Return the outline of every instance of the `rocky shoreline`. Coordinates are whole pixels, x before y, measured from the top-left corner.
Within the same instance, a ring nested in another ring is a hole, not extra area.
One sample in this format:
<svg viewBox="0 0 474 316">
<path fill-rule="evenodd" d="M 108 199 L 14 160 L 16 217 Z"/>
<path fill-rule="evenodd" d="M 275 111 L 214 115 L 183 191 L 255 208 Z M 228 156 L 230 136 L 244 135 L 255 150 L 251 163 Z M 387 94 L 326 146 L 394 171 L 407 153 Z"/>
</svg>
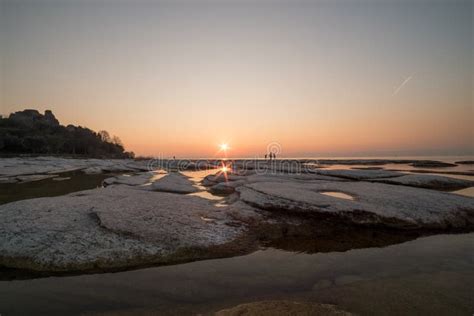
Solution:
<svg viewBox="0 0 474 316">
<path fill-rule="evenodd" d="M 222 161 L 141 161 L 125 160 L 69 159 L 41 157 L 0 159 L 0 177 L 4 184 L 21 186 L 24 181 L 72 170 L 79 170 L 84 173 L 111 173 L 111 177 L 104 180 L 104 187 L 53 197 L 45 197 L 18 201 L 0 205 L 0 267 L 50 274 L 103 272 L 239 255 L 267 246 L 305 252 L 342 251 L 357 248 L 390 245 L 429 234 L 474 231 L 474 199 L 442 191 L 471 187 L 473 181 L 421 174 L 414 174 L 378 169 L 329 170 L 314 167 L 302 169 L 289 167 L 287 161 L 234 161 L 225 172 L 216 167 L 222 165 Z M 195 170 L 204 166 L 208 168 L 207 175 L 197 180 L 186 176 L 187 170 Z M 207 199 L 202 193 L 219 195 L 220 199 Z M 307 161 L 289 161 L 297 165 L 307 164 Z M 330 195 L 335 192 L 348 198 Z"/>
</svg>

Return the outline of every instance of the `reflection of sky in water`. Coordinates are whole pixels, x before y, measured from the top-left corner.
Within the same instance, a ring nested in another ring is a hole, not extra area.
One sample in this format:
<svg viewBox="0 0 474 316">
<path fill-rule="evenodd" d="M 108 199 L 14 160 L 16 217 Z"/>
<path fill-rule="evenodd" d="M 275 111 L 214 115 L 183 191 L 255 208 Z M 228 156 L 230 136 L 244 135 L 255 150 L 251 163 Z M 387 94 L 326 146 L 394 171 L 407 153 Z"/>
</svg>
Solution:
<svg viewBox="0 0 474 316">
<path fill-rule="evenodd" d="M 157 170 L 159 171 L 154 171 L 151 177 L 150 178 L 150 182 L 153 182 L 158 180 L 162 178 L 168 174 L 165 170 Z"/>
<path fill-rule="evenodd" d="M 340 192 L 332 191 L 324 191 L 322 192 L 318 192 L 318 193 L 329 196 L 343 199 L 350 200 L 354 200 L 354 197 L 348 194 Z"/>
<path fill-rule="evenodd" d="M 220 196 L 214 195 L 211 193 L 207 191 L 200 191 L 198 192 L 197 192 L 189 194 L 189 195 L 198 196 L 202 198 L 208 199 L 211 200 L 219 201 L 224 199 L 224 197 Z"/>
<path fill-rule="evenodd" d="M 218 169 L 205 169 L 207 170 L 189 171 L 181 171 L 182 174 L 190 178 L 191 181 L 195 182 L 199 182 L 203 180 L 203 178 L 209 175 L 215 174 L 220 170 Z"/>
<path fill-rule="evenodd" d="M 471 188 L 467 188 L 456 191 L 450 192 L 457 194 L 472 197 L 474 197 L 474 187 L 469 187 Z"/>
<path fill-rule="evenodd" d="M 58 177 L 69 179 L 62 181 L 58 181 L 52 178 L 37 181 L 22 183 L 0 183 L 0 204 L 26 199 L 42 197 L 50 197 L 63 195 L 79 191 L 98 188 L 102 186 L 102 181 L 107 178 L 113 176 L 109 174 L 86 174 L 80 171 L 70 171 L 72 172 L 58 173 Z"/>
<path fill-rule="evenodd" d="M 200 185 L 201 182 L 206 176 L 216 174 L 221 169 L 205 169 L 207 170 L 189 171 L 182 171 L 181 173 L 186 176 L 192 181 L 194 182 L 194 186 L 201 190 L 201 191 L 189 194 L 189 195 L 198 196 L 210 200 L 219 201 L 224 199 L 224 197 L 215 195 L 209 192 L 206 187 Z"/>
</svg>

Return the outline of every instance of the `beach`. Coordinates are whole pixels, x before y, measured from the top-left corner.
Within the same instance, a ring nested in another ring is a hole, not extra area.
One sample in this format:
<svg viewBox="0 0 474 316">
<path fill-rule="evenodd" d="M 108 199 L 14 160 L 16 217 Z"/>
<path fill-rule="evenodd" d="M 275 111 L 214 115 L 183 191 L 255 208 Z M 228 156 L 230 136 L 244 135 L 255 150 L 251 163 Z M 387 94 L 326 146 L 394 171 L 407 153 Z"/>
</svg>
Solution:
<svg viewBox="0 0 474 316">
<path fill-rule="evenodd" d="M 472 240 L 474 201 L 471 193 L 474 176 L 471 163 L 418 159 L 287 159 L 263 160 L 250 159 L 130 160 L 71 159 L 51 157 L 24 157 L 0 159 L 0 186 L 4 187 L 0 208 L 1 263 L 0 285 L 5 313 L 20 314 L 29 308 L 43 310 L 49 314 L 62 314 L 68 304 L 76 314 L 113 313 L 172 313 L 178 308 L 183 314 L 204 313 L 237 313 L 242 309 L 294 309 L 323 310 L 329 313 L 358 313 L 363 312 L 394 314 L 422 310 L 426 312 L 439 308 L 446 313 L 469 310 L 472 306 L 462 293 L 472 281 Z M 426 306 L 420 293 L 433 302 L 429 289 L 441 295 L 447 304 Z M 397 294 L 401 302 L 388 310 L 385 302 L 403 287 L 408 293 Z M 23 309 L 14 302 L 26 295 L 39 298 Z M 367 304 L 368 297 L 379 287 L 384 288 L 376 305 Z M 123 304 L 116 304 L 124 295 Z M 131 284 L 138 289 L 131 292 Z M 44 304 L 52 300 L 58 304 Z"/>
</svg>

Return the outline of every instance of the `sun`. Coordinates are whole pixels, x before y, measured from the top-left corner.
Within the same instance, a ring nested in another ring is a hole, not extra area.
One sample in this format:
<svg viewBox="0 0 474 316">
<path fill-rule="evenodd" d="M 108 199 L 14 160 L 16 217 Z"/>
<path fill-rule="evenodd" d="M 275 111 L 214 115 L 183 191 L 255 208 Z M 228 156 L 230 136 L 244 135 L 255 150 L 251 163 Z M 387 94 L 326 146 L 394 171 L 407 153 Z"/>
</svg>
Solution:
<svg viewBox="0 0 474 316">
<path fill-rule="evenodd" d="M 227 143 L 223 143 L 219 145 L 221 151 L 227 151 L 229 149 L 229 145 Z"/>
</svg>

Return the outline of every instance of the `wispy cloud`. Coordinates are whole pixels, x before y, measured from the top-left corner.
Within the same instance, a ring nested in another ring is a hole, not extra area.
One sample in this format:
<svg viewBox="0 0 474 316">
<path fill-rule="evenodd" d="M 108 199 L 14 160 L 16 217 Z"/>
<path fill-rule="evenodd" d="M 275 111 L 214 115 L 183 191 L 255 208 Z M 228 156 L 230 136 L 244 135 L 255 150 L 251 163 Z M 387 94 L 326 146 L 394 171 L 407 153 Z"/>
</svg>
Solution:
<svg viewBox="0 0 474 316">
<path fill-rule="evenodd" d="M 413 74 L 404 79 L 404 81 L 397 87 L 396 88 L 393 93 L 392 96 L 395 96 L 404 86 L 405 85 L 412 79 L 415 74 L 414 72 Z"/>
</svg>

